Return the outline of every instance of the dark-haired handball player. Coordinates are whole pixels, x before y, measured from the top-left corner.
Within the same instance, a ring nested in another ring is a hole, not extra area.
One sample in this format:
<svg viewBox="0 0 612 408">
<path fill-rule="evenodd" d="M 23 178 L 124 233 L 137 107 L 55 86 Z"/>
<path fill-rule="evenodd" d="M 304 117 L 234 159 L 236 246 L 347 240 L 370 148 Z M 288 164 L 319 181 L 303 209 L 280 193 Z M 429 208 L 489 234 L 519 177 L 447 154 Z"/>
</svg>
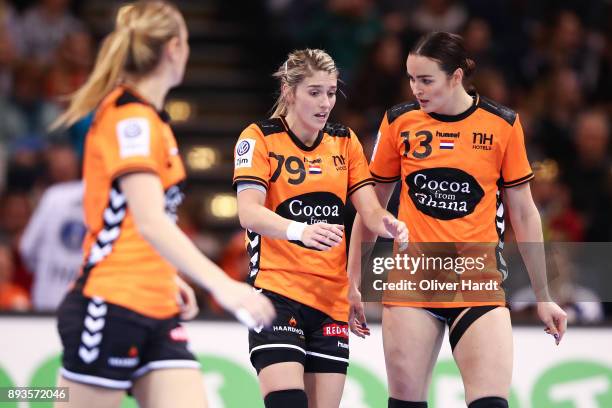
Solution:
<svg viewBox="0 0 612 408">
<path fill-rule="evenodd" d="M 237 190 L 240 223 L 247 230 L 250 271 L 249 281 L 273 302 L 278 314 L 271 327 L 249 330 L 250 359 L 258 374 L 262 394 L 267 408 L 339 407 L 346 375 L 349 355 L 348 334 L 348 283 L 343 221 L 345 203 L 349 197 L 369 229 L 378 235 L 404 242 L 408 239 L 406 226 L 381 207 L 374 192 L 373 183 L 361 145 L 356 135 L 346 126 L 329 123 L 328 119 L 336 101 L 338 71 L 332 58 L 322 50 L 306 49 L 292 52 L 274 75 L 280 82 L 280 95 L 271 118 L 250 125 L 242 133 L 236 145 L 234 183 Z"/>
<path fill-rule="evenodd" d="M 58 327 L 63 347 L 63 359 L 59 386 L 69 387 L 69 401 L 56 406 L 100 408 L 118 407 L 129 389 L 141 407 L 206 407 L 206 398 L 199 364 L 188 348 L 185 330 L 179 321 L 194 317 L 197 307 L 191 288 L 177 276 L 177 269 L 210 291 L 219 303 L 251 326 L 270 324 L 275 314 L 271 302 L 248 285 L 229 279 L 221 269 L 201 254 L 175 223 L 177 207 L 182 199 L 180 185 L 186 175 L 167 116 L 162 110 L 167 92 L 182 81 L 189 52 L 187 29 L 183 17 L 175 7 L 165 1 L 140 1 L 119 8 L 114 30 L 105 38 L 89 79 L 73 96 L 68 109 L 55 126 L 66 126 L 95 109 L 95 118 L 87 137 L 84 155 L 84 212 L 88 230 L 84 245 L 84 267 L 75 285 L 65 298 L 58 310 Z"/>
<path fill-rule="evenodd" d="M 407 73 L 416 102 L 398 104 L 387 111 L 381 123 L 379 136 L 370 165 L 372 175 L 376 181 L 375 191 L 381 203 L 387 204 L 396 181 L 401 180 L 399 219 L 407 224 L 411 243 L 492 243 L 492 248 L 503 241 L 505 207 L 510 211 L 510 218 L 518 243 L 531 243 L 519 246 L 538 299 L 538 315 L 559 344 L 566 330 L 566 314 L 550 299 L 547 290 L 541 221 L 530 192 L 529 182 L 533 177 L 527 158 L 521 124 L 515 112 L 475 93 L 467 92 L 463 80 L 472 73 L 476 65 L 466 55 L 461 36 L 437 31 L 422 37 L 407 57 Z M 383 313 L 383 341 L 390 396 L 388 406 L 394 408 L 427 408 L 428 388 L 447 324 L 451 346 L 464 383 L 466 404 L 471 408 L 508 408 L 513 358 L 512 334 L 509 310 L 505 306 L 503 289 L 499 289 L 502 300 L 475 302 L 385 302 Z M 361 326 L 365 321 L 360 290 L 360 243 L 376 240 L 362 216 L 358 214 L 353 229 L 349 260 L 351 316 L 350 329 L 359 336 L 365 336 Z M 492 270 L 497 283 L 501 283 L 507 273 L 502 260 Z M 449 195 L 448 187 L 460 185 Z"/>
</svg>

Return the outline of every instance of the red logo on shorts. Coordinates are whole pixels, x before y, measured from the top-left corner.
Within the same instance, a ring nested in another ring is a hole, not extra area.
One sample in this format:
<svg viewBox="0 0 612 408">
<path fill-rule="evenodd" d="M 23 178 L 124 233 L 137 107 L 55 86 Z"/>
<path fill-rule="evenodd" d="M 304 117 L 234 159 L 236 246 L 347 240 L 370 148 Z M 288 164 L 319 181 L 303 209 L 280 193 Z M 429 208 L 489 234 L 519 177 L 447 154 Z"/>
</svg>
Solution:
<svg viewBox="0 0 612 408">
<path fill-rule="evenodd" d="M 289 325 L 292 327 L 296 327 L 297 323 L 297 321 L 294 317 L 291 317 L 290 321 L 289 319 Z"/>
<path fill-rule="evenodd" d="M 177 327 L 171 330 L 169 334 L 170 338 L 174 341 L 179 342 L 187 342 L 188 340 L 187 333 L 183 326 L 177 326 Z"/>
<path fill-rule="evenodd" d="M 333 324 L 328 324 L 323 327 L 323 335 L 326 336 L 339 337 L 344 338 L 348 338 L 349 334 L 349 329 L 348 325 L 340 325 L 335 323 Z"/>
<path fill-rule="evenodd" d="M 138 350 L 136 346 L 132 346 L 129 350 L 128 353 L 128 357 L 132 357 L 131 358 L 139 356 L 138 355 Z"/>
</svg>

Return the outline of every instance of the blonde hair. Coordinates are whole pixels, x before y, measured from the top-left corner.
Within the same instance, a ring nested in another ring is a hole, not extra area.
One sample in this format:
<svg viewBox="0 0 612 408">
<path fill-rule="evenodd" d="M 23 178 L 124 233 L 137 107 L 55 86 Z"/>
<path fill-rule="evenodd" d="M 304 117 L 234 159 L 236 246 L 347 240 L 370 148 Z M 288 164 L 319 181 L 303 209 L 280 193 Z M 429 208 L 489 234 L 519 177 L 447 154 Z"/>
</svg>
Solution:
<svg viewBox="0 0 612 408">
<path fill-rule="evenodd" d="M 106 36 L 98 53 L 93 70 L 85 84 L 70 97 L 70 104 L 66 111 L 51 125 L 53 129 L 62 126 L 69 126 L 94 109 L 107 94 L 122 81 L 125 74 L 140 76 L 147 74 L 154 70 L 161 60 L 164 45 L 171 39 L 180 35 L 182 17 L 179 11 L 171 4 L 162 0 L 147 1 L 141 0 L 136 2 L 120 7 L 117 14 L 114 30 Z"/>
<path fill-rule="evenodd" d="M 273 107 L 274 111 L 271 117 L 273 118 L 287 115 L 289 103 L 286 99 L 286 95 L 282 92 L 284 85 L 294 91 L 299 84 L 306 78 L 311 76 L 317 71 L 324 71 L 330 74 L 340 74 L 332 58 L 325 51 L 318 49 L 304 49 L 294 51 L 289 54 L 287 59 L 272 76 L 280 80 L 280 94 Z"/>
</svg>

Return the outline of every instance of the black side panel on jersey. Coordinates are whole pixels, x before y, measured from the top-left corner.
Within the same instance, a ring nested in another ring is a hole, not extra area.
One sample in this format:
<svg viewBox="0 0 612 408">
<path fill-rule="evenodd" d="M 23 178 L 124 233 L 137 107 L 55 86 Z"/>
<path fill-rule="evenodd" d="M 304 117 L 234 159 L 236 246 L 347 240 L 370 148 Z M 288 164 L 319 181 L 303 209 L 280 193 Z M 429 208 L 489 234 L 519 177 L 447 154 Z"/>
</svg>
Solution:
<svg viewBox="0 0 612 408">
<path fill-rule="evenodd" d="M 480 97 L 479 107 L 503 119 L 512 126 L 513 126 L 517 116 L 516 112 L 504 106 L 490 100 L 486 98 Z"/>
<path fill-rule="evenodd" d="M 285 129 L 282 122 L 280 118 L 273 118 L 261 121 L 255 123 L 261 130 L 264 136 L 268 136 L 272 134 L 280 133 L 285 132 Z"/>
<path fill-rule="evenodd" d="M 411 102 L 407 102 L 396 105 L 391 108 L 387 111 L 387 115 L 388 123 L 390 124 L 396 119 L 403 114 L 410 111 L 420 109 L 419 103 L 416 101 Z"/>
<path fill-rule="evenodd" d="M 327 123 L 324 128 L 324 132 L 334 137 L 349 137 L 350 139 L 350 131 L 348 127 L 341 124 L 335 123 Z"/>
<path fill-rule="evenodd" d="M 247 251 L 249 258 L 249 275 L 246 282 L 253 286 L 254 286 L 255 280 L 259 271 L 260 264 L 261 246 L 261 235 L 253 231 L 247 229 L 246 231 L 248 240 L 247 247 Z"/>
</svg>

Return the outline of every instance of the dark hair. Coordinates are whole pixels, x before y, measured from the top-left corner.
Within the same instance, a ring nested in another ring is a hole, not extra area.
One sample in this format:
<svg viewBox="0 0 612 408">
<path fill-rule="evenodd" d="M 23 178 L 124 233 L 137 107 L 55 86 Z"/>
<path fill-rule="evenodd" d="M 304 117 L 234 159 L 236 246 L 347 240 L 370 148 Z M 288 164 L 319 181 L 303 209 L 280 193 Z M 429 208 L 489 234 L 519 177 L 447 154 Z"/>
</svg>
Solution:
<svg viewBox="0 0 612 408">
<path fill-rule="evenodd" d="M 464 45 L 463 38 L 459 35 L 446 32 L 431 32 L 421 37 L 410 52 L 410 54 L 422 56 L 433 59 L 438 62 L 442 70 L 451 76 L 457 68 L 461 68 L 464 73 L 464 78 L 469 78 L 477 66 L 474 61 L 468 57 Z"/>
</svg>

